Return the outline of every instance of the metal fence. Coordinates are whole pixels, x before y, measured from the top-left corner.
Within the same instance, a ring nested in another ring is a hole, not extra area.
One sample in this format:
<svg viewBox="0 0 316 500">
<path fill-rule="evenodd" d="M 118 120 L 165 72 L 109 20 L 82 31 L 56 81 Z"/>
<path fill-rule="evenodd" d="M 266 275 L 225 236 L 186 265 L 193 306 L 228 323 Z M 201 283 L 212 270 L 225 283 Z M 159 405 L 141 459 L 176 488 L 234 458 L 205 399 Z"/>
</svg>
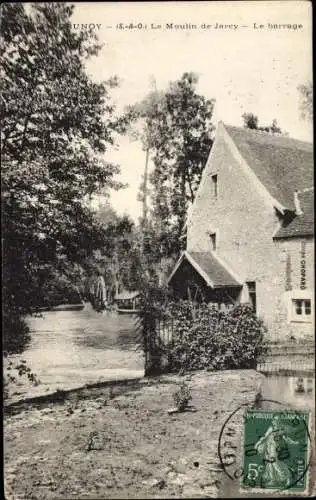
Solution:
<svg viewBox="0 0 316 500">
<path fill-rule="evenodd" d="M 304 375 L 309 376 L 315 372 L 314 349 L 313 347 L 309 345 L 291 344 L 283 342 L 277 343 L 267 343 L 268 351 L 266 358 L 258 361 L 257 370 L 265 374 L 293 375 L 302 376 Z"/>
<path fill-rule="evenodd" d="M 275 344 L 267 342 L 268 353 L 264 355 L 262 359 L 258 359 L 257 370 L 264 374 L 270 374 L 306 376 L 312 376 L 315 372 L 315 365 L 313 355 L 314 350 L 309 346 L 295 345 L 284 343 Z M 177 322 L 174 318 L 157 313 L 154 318 L 151 314 L 143 315 L 143 320 L 138 322 L 139 328 L 144 340 L 144 346 L 146 361 L 146 365 L 154 361 L 159 366 L 159 356 L 167 362 L 172 351 L 172 342 L 175 338 L 177 327 Z"/>
<path fill-rule="evenodd" d="M 158 335 L 161 341 L 164 346 L 168 346 L 171 342 L 173 338 L 174 334 L 174 320 L 169 318 L 157 318 L 155 324 L 155 331 L 156 335 Z"/>
</svg>

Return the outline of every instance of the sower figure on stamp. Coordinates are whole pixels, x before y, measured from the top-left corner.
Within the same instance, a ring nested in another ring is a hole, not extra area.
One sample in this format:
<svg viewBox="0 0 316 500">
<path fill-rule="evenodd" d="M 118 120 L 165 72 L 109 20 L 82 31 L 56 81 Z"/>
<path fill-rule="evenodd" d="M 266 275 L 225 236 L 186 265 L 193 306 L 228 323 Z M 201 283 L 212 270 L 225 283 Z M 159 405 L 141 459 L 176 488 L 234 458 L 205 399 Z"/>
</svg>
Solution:
<svg viewBox="0 0 316 500">
<path fill-rule="evenodd" d="M 286 463 L 282 459 L 282 453 L 287 452 L 287 444 L 294 445 L 300 444 L 298 442 L 293 440 L 289 437 L 285 435 L 285 429 L 280 426 L 279 416 L 274 416 L 271 422 L 271 425 L 266 432 L 264 436 L 260 438 L 255 447 L 259 454 L 264 455 L 266 466 L 262 478 L 266 487 L 273 486 L 277 484 L 287 487 L 290 486 L 293 477 L 293 473 Z"/>
</svg>

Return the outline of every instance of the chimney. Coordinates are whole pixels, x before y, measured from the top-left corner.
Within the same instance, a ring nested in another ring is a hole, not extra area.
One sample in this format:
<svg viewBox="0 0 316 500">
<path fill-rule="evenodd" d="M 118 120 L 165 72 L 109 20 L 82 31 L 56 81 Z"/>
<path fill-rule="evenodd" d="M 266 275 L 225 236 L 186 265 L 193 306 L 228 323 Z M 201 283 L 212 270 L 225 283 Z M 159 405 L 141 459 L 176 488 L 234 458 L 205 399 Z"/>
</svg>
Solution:
<svg viewBox="0 0 316 500">
<path fill-rule="evenodd" d="M 294 199 L 295 211 L 296 215 L 302 215 L 303 213 L 301 209 L 298 195 L 298 191 L 296 189 L 294 192 Z"/>
</svg>

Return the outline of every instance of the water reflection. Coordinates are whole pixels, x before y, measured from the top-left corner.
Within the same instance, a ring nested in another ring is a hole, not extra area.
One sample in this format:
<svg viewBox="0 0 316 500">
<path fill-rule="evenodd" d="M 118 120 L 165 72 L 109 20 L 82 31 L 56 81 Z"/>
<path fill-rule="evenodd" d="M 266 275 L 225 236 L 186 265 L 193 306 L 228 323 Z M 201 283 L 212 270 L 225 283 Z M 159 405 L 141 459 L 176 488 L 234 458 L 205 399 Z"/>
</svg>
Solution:
<svg viewBox="0 0 316 500">
<path fill-rule="evenodd" d="M 294 379 L 294 392 L 297 393 L 303 393 L 312 392 L 313 390 L 313 378 L 308 378 L 298 377 Z"/>
<path fill-rule="evenodd" d="M 302 377 L 281 375 L 268 375 L 264 377 L 261 393 L 263 399 L 270 399 L 278 401 L 292 407 L 311 409 L 314 409 L 315 393 L 315 381 L 313 377 L 309 376 Z M 269 405 L 265 404 L 265 408 Z"/>
</svg>

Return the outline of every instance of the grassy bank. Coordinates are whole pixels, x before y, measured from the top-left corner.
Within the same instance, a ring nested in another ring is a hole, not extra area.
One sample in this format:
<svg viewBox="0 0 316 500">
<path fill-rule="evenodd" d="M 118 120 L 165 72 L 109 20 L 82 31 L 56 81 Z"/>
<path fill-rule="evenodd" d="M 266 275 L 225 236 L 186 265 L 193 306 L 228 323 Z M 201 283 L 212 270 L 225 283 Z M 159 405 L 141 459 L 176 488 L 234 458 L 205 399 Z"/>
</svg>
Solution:
<svg viewBox="0 0 316 500">
<path fill-rule="evenodd" d="M 256 371 L 246 371 L 199 372 L 189 377 L 188 383 L 191 391 L 193 408 L 183 413 L 168 414 L 168 409 L 174 406 L 173 395 L 178 386 L 180 378 L 176 376 L 165 376 L 157 380 L 139 382 L 127 387 L 109 387 L 92 389 L 80 394 L 68 395 L 63 401 L 22 408 L 15 414 L 5 416 L 4 428 L 5 442 L 5 483 L 7 499 L 39 499 L 43 500 L 67 498 L 81 499 L 96 498 L 120 498 L 213 497 L 217 495 L 223 479 L 223 474 L 217 454 L 218 439 L 222 425 L 229 414 L 242 403 L 254 401 L 262 378 Z"/>
</svg>

